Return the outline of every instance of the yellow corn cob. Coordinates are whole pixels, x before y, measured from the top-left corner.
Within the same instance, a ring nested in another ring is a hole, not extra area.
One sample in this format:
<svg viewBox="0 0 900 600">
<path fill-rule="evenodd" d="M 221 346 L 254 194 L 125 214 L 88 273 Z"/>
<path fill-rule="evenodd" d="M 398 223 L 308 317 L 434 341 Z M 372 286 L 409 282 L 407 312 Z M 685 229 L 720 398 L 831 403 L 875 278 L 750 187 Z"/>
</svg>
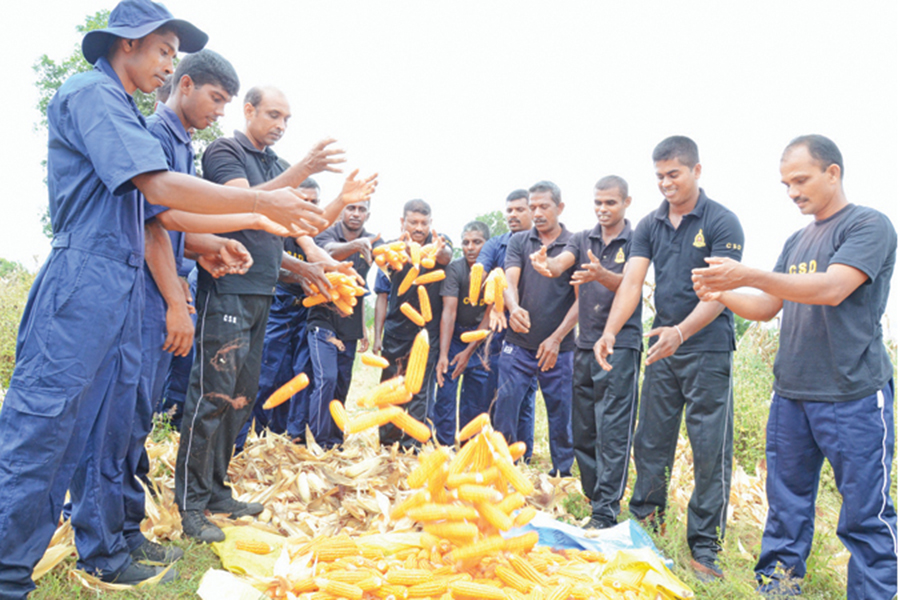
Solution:
<svg viewBox="0 0 900 600">
<path fill-rule="evenodd" d="M 355 585 L 373 575 L 371 573 L 365 570 L 352 570 L 339 568 L 328 572 L 327 579 L 333 581 L 353 584 Z"/>
<path fill-rule="evenodd" d="M 550 594 L 546 596 L 546 600 L 566 600 L 570 595 L 572 589 L 572 585 L 568 583 L 561 583 L 555 587 Z"/>
<path fill-rule="evenodd" d="M 436 244 L 433 242 L 422 246 L 422 251 L 423 257 L 427 256 L 432 258 L 436 256 L 438 249 Z"/>
<path fill-rule="evenodd" d="M 578 567 L 574 566 L 574 561 L 564 560 L 556 574 L 567 579 L 572 583 L 580 582 L 588 584 L 592 584 L 593 582 L 592 578 L 584 574 Z"/>
<path fill-rule="evenodd" d="M 449 454 L 445 448 L 441 447 L 426 455 L 420 455 L 419 463 L 407 478 L 407 482 L 410 488 L 414 489 L 423 485 L 435 471 L 439 469 L 449 458 Z"/>
<path fill-rule="evenodd" d="M 419 274 L 419 268 L 413 265 L 407 273 L 401 283 L 398 289 L 398 296 L 401 296 L 407 292 Z"/>
<path fill-rule="evenodd" d="M 526 507 L 519 512 L 515 517 L 513 522 L 515 527 L 521 527 L 525 525 L 531 521 L 536 515 L 536 509 L 533 507 Z"/>
<path fill-rule="evenodd" d="M 409 254 L 410 258 L 410 262 L 415 268 L 419 267 L 422 256 L 422 248 L 420 244 L 411 240 L 408 245 Z"/>
<path fill-rule="evenodd" d="M 431 494 L 434 502 L 443 504 L 447 502 L 447 495 L 444 487 L 449 471 L 447 466 L 445 463 L 436 471 L 432 473 L 427 482 L 426 488 Z"/>
<path fill-rule="evenodd" d="M 392 405 L 398 405 L 407 403 L 412 399 L 413 395 L 407 391 L 405 387 L 402 386 L 395 389 L 386 391 L 378 395 L 379 396 L 373 400 L 376 407 L 384 407 Z"/>
<path fill-rule="evenodd" d="M 478 535 L 478 528 L 475 524 L 461 521 L 449 521 L 451 522 L 429 523 L 425 523 L 423 527 L 425 531 L 434 535 L 444 538 L 448 538 L 452 540 L 472 540 Z"/>
<path fill-rule="evenodd" d="M 507 600 L 528 600 L 526 595 L 514 589 L 508 587 L 503 590 L 506 595 Z"/>
<path fill-rule="evenodd" d="M 483 296 L 484 304 L 490 305 L 495 302 L 495 287 L 493 277 L 494 279 L 494 272 L 492 271 L 485 283 Z"/>
<path fill-rule="evenodd" d="M 355 585 L 318 577 L 315 581 L 320 590 L 338 597 L 348 598 L 350 600 L 361 600 L 364 593 L 362 589 Z"/>
<path fill-rule="evenodd" d="M 492 309 L 501 314 L 504 310 L 504 299 L 503 292 L 506 286 L 504 277 L 501 284 L 501 279 L 495 279 L 493 284 L 494 288 L 494 304 Z"/>
<path fill-rule="evenodd" d="M 531 481 L 526 478 L 515 466 L 512 462 L 504 457 L 500 457 L 495 463 L 501 474 L 514 489 L 527 497 L 534 492 L 534 487 Z"/>
<path fill-rule="evenodd" d="M 407 498 L 393 509 L 390 516 L 392 520 L 396 521 L 406 516 L 407 512 L 414 507 L 423 505 L 431 500 L 430 493 L 424 490 L 420 490 Z"/>
<path fill-rule="evenodd" d="M 381 587 L 370 592 L 373 596 L 387 600 L 406 600 L 408 597 L 408 587 L 384 583 Z"/>
<path fill-rule="evenodd" d="M 407 302 L 401 303 L 400 309 L 403 314 L 412 321 L 419 327 L 424 327 L 425 323 L 424 317 L 410 304 Z"/>
<path fill-rule="evenodd" d="M 372 354 L 361 354 L 361 360 L 362 364 L 379 368 L 384 369 L 389 367 L 390 365 L 389 361 L 383 357 Z"/>
<path fill-rule="evenodd" d="M 488 445 L 486 435 L 482 434 L 475 438 L 476 445 L 476 453 L 472 463 L 472 469 L 475 471 L 481 471 L 487 468 L 493 461 L 490 448 Z"/>
<path fill-rule="evenodd" d="M 547 583 L 547 578 L 542 574 L 529 562 L 517 554 L 514 554 L 509 557 L 510 566 L 518 573 L 525 578 L 541 586 L 546 587 Z"/>
<path fill-rule="evenodd" d="M 440 269 L 420 275 L 414 280 L 413 284 L 421 286 L 432 283 L 444 280 L 446 276 L 444 270 Z M 422 266 L 425 267 L 424 258 L 423 260 Z"/>
<path fill-rule="evenodd" d="M 334 422 L 341 431 L 346 431 L 348 421 L 348 417 L 344 405 L 339 400 L 335 399 L 329 405 L 329 409 Z"/>
<path fill-rule="evenodd" d="M 381 244 L 372 249 L 372 255 L 375 256 L 383 255 L 389 249 L 389 245 L 385 244 Z"/>
<path fill-rule="evenodd" d="M 355 542 L 351 540 L 346 535 L 323 542 L 321 546 L 312 550 L 320 562 L 329 562 L 341 558 L 349 556 L 354 556 L 359 554 L 359 549 Z"/>
<path fill-rule="evenodd" d="M 534 587 L 535 583 L 523 577 L 513 569 L 504 565 L 496 566 L 495 573 L 496 577 L 505 584 L 524 594 L 527 593 Z"/>
<path fill-rule="evenodd" d="M 278 406 L 291 398 L 295 394 L 301 391 L 309 385 L 309 379 L 306 373 L 300 373 L 275 391 L 266 401 L 263 406 L 263 409 L 267 410 Z"/>
<path fill-rule="evenodd" d="M 361 432 L 371 428 L 383 426 L 397 416 L 403 410 L 395 406 L 389 406 L 378 410 L 364 413 L 355 417 L 348 422 L 346 427 L 345 432 L 349 434 L 353 434 Z"/>
<path fill-rule="evenodd" d="M 504 457 L 512 461 L 511 455 L 505 438 L 501 432 L 497 431 L 488 431 L 486 437 L 492 451 L 501 457 Z"/>
<path fill-rule="evenodd" d="M 540 552 L 532 552 L 527 555 L 526 560 L 531 564 L 540 572 L 546 573 L 553 560 Z"/>
<path fill-rule="evenodd" d="M 436 266 L 436 261 L 434 257 L 430 256 L 424 256 L 421 260 L 421 266 L 426 269 L 432 269 Z"/>
<path fill-rule="evenodd" d="M 481 330 L 477 330 L 465 332 L 460 335 L 460 340 L 464 343 L 470 343 L 475 341 L 479 341 L 485 338 L 490 334 L 490 330 L 486 329 Z"/>
<path fill-rule="evenodd" d="M 312 296 L 308 296 L 303 299 L 302 304 L 305 307 L 311 307 L 320 304 L 325 303 L 330 301 L 330 298 L 320 293 L 319 293 Z"/>
<path fill-rule="evenodd" d="M 494 505 L 484 502 L 476 504 L 478 512 L 490 525 L 501 531 L 507 531 L 512 528 L 513 523 L 512 518 Z"/>
<path fill-rule="evenodd" d="M 425 581 L 410 586 L 408 590 L 408 598 L 426 598 L 434 596 L 438 596 L 446 592 L 450 582 L 445 579 L 434 579 L 429 581 Z"/>
<path fill-rule="evenodd" d="M 340 297 L 333 300 L 333 303 L 344 316 L 350 316 L 353 312 L 353 306 Z"/>
<path fill-rule="evenodd" d="M 496 502 L 502 499 L 502 495 L 496 489 L 492 487 L 474 484 L 463 484 L 456 489 L 456 496 L 461 500 L 474 503 L 491 502 Z"/>
<path fill-rule="evenodd" d="M 506 514 L 510 514 L 515 510 L 524 506 L 526 501 L 524 496 L 520 492 L 515 492 L 506 496 L 497 504 L 497 508 Z"/>
<path fill-rule="evenodd" d="M 478 433 L 482 431 L 483 428 L 489 426 L 491 422 L 489 413 L 481 413 L 464 426 L 457 435 L 457 441 L 462 442 L 467 440 Z"/>
<path fill-rule="evenodd" d="M 405 383 L 403 376 L 398 376 L 380 383 L 372 389 L 368 395 L 364 396 L 357 401 L 358 405 L 362 407 L 374 407 L 379 398 L 399 388 L 404 388 Z"/>
<path fill-rule="evenodd" d="M 505 541 L 501 536 L 491 536 L 454 550 L 451 553 L 451 559 L 455 562 L 471 562 L 479 560 L 484 557 L 494 555 L 503 551 L 505 545 Z"/>
<path fill-rule="evenodd" d="M 402 410 L 390 421 L 396 426 L 407 434 L 421 443 L 425 443 L 431 436 L 431 431 L 428 426 L 413 417 Z"/>
<path fill-rule="evenodd" d="M 507 539 L 506 551 L 514 553 L 520 552 L 521 553 L 527 552 L 532 550 L 539 540 L 538 532 L 532 531 L 525 534 Z"/>
<path fill-rule="evenodd" d="M 420 311 L 423 319 L 426 323 L 432 321 L 432 311 L 429 297 L 425 287 L 417 285 Z"/>
<path fill-rule="evenodd" d="M 235 543 L 235 549 L 261 555 L 265 555 L 270 553 L 274 550 L 269 544 L 260 541 L 242 540 L 237 540 Z"/>
<path fill-rule="evenodd" d="M 573 586 L 570 595 L 576 600 L 588 600 L 592 598 L 596 597 L 594 592 L 588 584 L 578 583 Z"/>
<path fill-rule="evenodd" d="M 317 590 L 317 586 L 313 578 L 306 578 L 295 582 L 291 591 L 296 595 L 302 594 L 307 592 L 311 592 Z"/>
<path fill-rule="evenodd" d="M 484 267 L 481 263 L 477 263 L 472 266 L 470 273 L 469 301 L 471 306 L 477 306 L 478 301 L 481 288 L 482 280 L 484 273 Z"/>
<path fill-rule="evenodd" d="M 407 516 L 413 520 L 421 522 L 474 520 L 478 518 L 478 511 L 471 506 L 440 504 L 428 503 L 408 509 Z"/>
<path fill-rule="evenodd" d="M 404 263 L 403 259 L 404 255 L 392 254 L 388 256 L 388 263 L 391 268 L 396 271 L 401 271 Z"/>
<path fill-rule="evenodd" d="M 603 553 L 596 551 L 586 551 L 579 552 L 579 557 L 589 562 L 605 563 L 608 559 Z"/>
<path fill-rule="evenodd" d="M 429 342 L 427 330 L 423 329 L 416 336 L 413 343 L 407 365 L 405 385 L 406 389 L 412 394 L 417 394 L 421 389 L 424 379 L 429 349 Z"/>
<path fill-rule="evenodd" d="M 506 600 L 505 594 L 498 588 L 488 585 L 465 581 L 452 582 L 449 587 L 453 598 L 457 598 L 483 600 Z"/>
<path fill-rule="evenodd" d="M 420 583 L 431 581 L 434 579 L 433 575 L 430 571 L 419 569 L 390 569 L 385 575 L 385 579 L 389 584 L 398 585 L 411 586 Z"/>
<path fill-rule="evenodd" d="M 523 456 L 527 450 L 527 446 L 525 442 L 516 442 L 508 446 L 509 449 L 510 457 L 514 462 Z"/>
<path fill-rule="evenodd" d="M 451 489 L 455 489 L 465 484 L 478 484 L 489 485 L 498 479 L 499 475 L 499 470 L 495 467 L 491 467 L 483 471 L 457 474 L 449 476 L 446 482 L 446 486 Z"/>
<path fill-rule="evenodd" d="M 477 440 L 472 440 L 465 444 L 452 460 L 449 467 L 450 476 L 461 474 L 470 466 L 478 446 Z"/>
<path fill-rule="evenodd" d="M 387 248 L 395 252 L 401 252 L 406 250 L 406 242 L 402 241 L 395 241 L 387 244 Z"/>
</svg>

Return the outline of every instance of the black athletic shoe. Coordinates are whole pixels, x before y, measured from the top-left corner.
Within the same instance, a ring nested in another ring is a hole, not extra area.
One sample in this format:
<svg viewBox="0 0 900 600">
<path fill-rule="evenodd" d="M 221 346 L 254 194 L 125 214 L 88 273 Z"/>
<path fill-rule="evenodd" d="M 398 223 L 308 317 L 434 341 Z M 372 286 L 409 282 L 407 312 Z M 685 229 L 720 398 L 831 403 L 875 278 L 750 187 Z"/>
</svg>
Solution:
<svg viewBox="0 0 900 600">
<path fill-rule="evenodd" d="M 165 567 L 146 565 L 133 561 L 126 569 L 118 573 L 103 574 L 99 577 L 103 582 L 127 585 L 134 585 L 155 577 L 165 570 Z M 177 576 L 177 572 L 171 569 L 161 578 L 160 583 L 166 583 L 174 580 Z"/>
<path fill-rule="evenodd" d="M 583 528 L 587 530 L 596 530 L 607 529 L 615 526 L 618 523 L 604 518 L 593 517 L 593 515 L 590 520 Z"/>
<path fill-rule="evenodd" d="M 183 557 L 184 551 L 176 546 L 166 546 L 147 540 L 142 545 L 130 552 L 133 561 L 137 561 L 164 564 L 171 564 Z"/>
<path fill-rule="evenodd" d="M 207 505 L 207 510 L 211 513 L 229 513 L 230 518 L 235 519 L 245 516 L 254 516 L 260 514 L 264 509 L 264 505 L 260 503 L 247 503 L 239 501 L 233 498 L 228 498 L 227 500 L 212 504 Z"/>
<path fill-rule="evenodd" d="M 206 543 L 221 542 L 225 540 L 225 534 L 221 529 L 207 519 L 201 511 L 195 510 L 191 510 L 181 513 L 182 521 L 182 528 L 185 535 Z"/>
</svg>

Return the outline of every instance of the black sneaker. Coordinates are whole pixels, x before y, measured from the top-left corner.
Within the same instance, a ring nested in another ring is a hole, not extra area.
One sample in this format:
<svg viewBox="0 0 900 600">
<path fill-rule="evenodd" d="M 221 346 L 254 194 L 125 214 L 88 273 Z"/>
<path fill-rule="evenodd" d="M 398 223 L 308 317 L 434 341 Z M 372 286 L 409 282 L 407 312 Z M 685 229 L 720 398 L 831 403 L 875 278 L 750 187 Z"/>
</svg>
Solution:
<svg viewBox="0 0 900 600">
<path fill-rule="evenodd" d="M 724 574 L 718 564 L 717 560 L 707 557 L 701 557 L 700 559 L 692 558 L 690 565 L 697 579 L 704 583 L 709 583 L 718 579 L 724 579 Z"/>
<path fill-rule="evenodd" d="M 263 504 L 254 502 L 248 503 L 242 502 L 232 498 L 213 504 L 207 504 L 207 510 L 211 513 L 230 513 L 228 518 L 236 519 L 245 516 L 254 516 L 261 513 L 265 508 Z"/>
<path fill-rule="evenodd" d="M 618 523 L 615 521 L 611 521 L 605 518 L 595 517 L 592 516 L 590 520 L 583 528 L 587 530 L 598 530 L 607 529 L 615 526 Z"/>
<path fill-rule="evenodd" d="M 757 593 L 768 599 L 795 597 L 801 595 L 801 589 L 799 583 L 800 579 L 790 578 L 784 579 L 774 578 L 767 583 L 759 585 L 756 589 Z"/>
<path fill-rule="evenodd" d="M 206 543 L 221 542 L 225 540 L 225 534 L 221 529 L 207 519 L 202 511 L 194 510 L 190 510 L 181 513 L 182 521 L 182 529 L 185 535 Z"/>
<path fill-rule="evenodd" d="M 134 585 L 155 577 L 165 570 L 167 567 L 154 566 L 141 564 L 133 561 L 128 567 L 119 573 L 101 574 L 100 579 L 105 582 L 127 585 Z M 166 583 L 173 581 L 177 576 L 177 572 L 170 568 L 159 582 Z"/>
<path fill-rule="evenodd" d="M 140 546 L 130 552 L 133 561 L 148 562 L 162 564 L 171 564 L 183 557 L 184 553 L 182 549 L 175 546 L 164 546 L 148 540 L 147 540 Z"/>
</svg>

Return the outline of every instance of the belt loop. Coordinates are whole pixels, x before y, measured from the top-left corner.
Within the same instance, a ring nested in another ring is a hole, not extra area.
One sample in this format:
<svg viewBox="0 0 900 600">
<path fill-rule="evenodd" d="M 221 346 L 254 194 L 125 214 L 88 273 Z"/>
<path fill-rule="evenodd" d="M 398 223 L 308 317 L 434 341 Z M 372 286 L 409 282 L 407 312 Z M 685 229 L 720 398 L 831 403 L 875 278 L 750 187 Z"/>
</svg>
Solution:
<svg viewBox="0 0 900 600">
<path fill-rule="evenodd" d="M 67 232 L 56 233 L 53 238 L 51 244 L 51 248 L 65 248 L 69 247 L 70 239 L 70 234 Z"/>
</svg>

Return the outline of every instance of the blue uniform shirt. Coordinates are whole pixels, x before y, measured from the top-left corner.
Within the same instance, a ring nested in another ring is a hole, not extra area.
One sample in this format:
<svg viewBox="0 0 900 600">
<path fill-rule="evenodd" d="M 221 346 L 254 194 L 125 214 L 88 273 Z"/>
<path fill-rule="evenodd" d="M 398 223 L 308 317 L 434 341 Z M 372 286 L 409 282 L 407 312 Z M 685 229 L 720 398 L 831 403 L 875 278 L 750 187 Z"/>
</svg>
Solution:
<svg viewBox="0 0 900 600">
<path fill-rule="evenodd" d="M 194 153 L 190 134 L 185 129 L 176 113 L 165 104 L 159 103 L 156 112 L 147 119 L 148 130 L 157 138 L 165 154 L 169 170 L 190 175 L 195 175 Z M 184 233 L 179 231 L 168 231 L 172 242 L 176 266 L 181 275 L 183 268 L 184 244 Z M 148 220 L 167 210 L 165 206 L 151 204 L 144 199 L 144 218 Z"/>
<path fill-rule="evenodd" d="M 476 261 L 484 266 L 486 274 L 497 267 L 504 268 L 507 249 L 512 232 L 508 232 L 489 239 L 483 246 Z"/>
<path fill-rule="evenodd" d="M 166 170 L 168 166 L 159 142 L 146 128 L 146 121 L 107 60 L 100 57 L 92 71 L 72 77 L 63 84 L 48 106 L 49 139 L 48 144 L 48 182 L 50 215 L 54 236 L 53 247 L 77 247 L 93 253 L 140 266 L 143 260 L 143 210 L 131 178 L 143 173 Z"/>
</svg>

